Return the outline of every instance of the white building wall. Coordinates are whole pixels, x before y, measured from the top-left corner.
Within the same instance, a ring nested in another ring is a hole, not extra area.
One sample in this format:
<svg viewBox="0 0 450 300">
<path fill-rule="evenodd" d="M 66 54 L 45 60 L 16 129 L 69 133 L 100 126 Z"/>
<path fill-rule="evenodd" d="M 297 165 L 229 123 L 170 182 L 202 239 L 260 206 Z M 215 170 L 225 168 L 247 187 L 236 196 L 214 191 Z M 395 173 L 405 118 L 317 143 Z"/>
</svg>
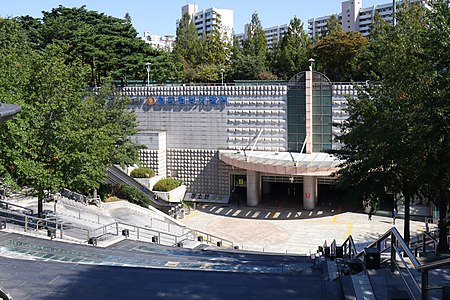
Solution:
<svg viewBox="0 0 450 300">
<path fill-rule="evenodd" d="M 158 171 L 159 175 L 171 176 L 182 180 L 188 186 L 188 193 L 207 194 L 212 198 L 218 198 L 223 199 L 229 197 L 230 177 L 232 167 L 225 164 L 219 160 L 218 149 L 251 149 L 260 131 L 262 131 L 254 150 L 279 151 L 285 151 L 287 147 L 287 114 L 286 110 L 287 92 L 287 86 L 252 86 L 156 86 L 126 87 L 122 88 L 122 94 L 132 97 L 133 103 L 128 107 L 136 112 L 137 118 L 139 140 L 149 148 L 141 152 L 141 160 L 145 166 L 151 167 Z M 227 97 L 228 105 L 219 104 L 215 105 L 194 105 L 182 104 L 160 105 L 156 104 L 150 105 L 159 96 L 171 96 L 180 97 L 192 96 L 199 97 L 204 96 Z M 159 148 L 162 144 L 161 139 L 153 139 L 153 146 L 150 139 L 145 136 L 149 132 L 165 133 L 166 146 L 165 153 Z"/>
<path fill-rule="evenodd" d="M 348 0 L 342 2 L 342 9 L 338 16 L 338 18 L 342 26 L 343 32 L 354 31 L 360 32 L 365 36 L 370 36 L 370 28 L 376 11 L 378 11 L 383 19 L 392 23 L 393 3 L 392 1 L 382 4 L 370 7 L 362 8 L 362 0 Z M 308 35 L 311 39 L 316 36 L 326 27 L 326 20 L 331 17 L 331 15 L 308 19 Z M 428 6 L 428 0 L 408 0 L 412 3 L 418 3 L 422 5 Z"/>
<path fill-rule="evenodd" d="M 333 83 L 332 90 L 332 120 L 333 126 L 332 128 L 333 140 L 332 149 L 339 149 L 344 145 L 335 141 L 334 142 L 334 138 L 339 136 L 341 133 L 340 128 L 335 125 L 342 124 L 349 116 L 346 110 L 348 106 L 348 97 L 357 97 L 357 90 L 354 84 L 348 83 Z"/>
<path fill-rule="evenodd" d="M 243 170 L 235 169 L 219 160 L 218 151 L 222 149 L 243 150 L 249 151 L 255 145 L 254 149 L 258 151 L 282 152 L 287 150 L 287 85 L 278 85 L 214 86 L 154 86 L 126 87 L 122 88 L 122 94 L 132 97 L 133 103 L 128 107 L 135 111 L 139 126 L 134 140 L 148 147 L 140 151 L 141 163 L 156 170 L 158 175 L 171 176 L 182 180 L 188 186 L 188 197 L 192 194 L 207 196 L 211 199 L 228 199 L 230 188 L 230 174 L 246 174 Z M 347 83 L 333 83 L 332 92 L 332 123 L 343 123 L 347 118 L 347 97 L 357 95 L 354 85 Z M 159 95 L 166 96 L 227 96 L 228 105 L 199 105 L 177 104 L 165 105 L 151 104 Z M 339 135 L 339 129 L 333 126 L 333 136 Z M 334 142 L 332 148 L 337 149 L 343 146 Z M 261 131 L 258 142 L 254 144 Z"/>
<path fill-rule="evenodd" d="M 175 41 L 175 37 L 173 36 L 167 35 L 163 37 L 160 36 L 155 34 L 151 34 L 150 32 L 146 31 L 141 39 L 152 46 L 153 48 L 165 51 L 172 51 Z"/>
<path fill-rule="evenodd" d="M 281 42 L 281 40 L 288 30 L 288 24 L 283 24 L 285 25 L 281 25 L 265 28 L 263 29 L 267 40 L 267 47 L 268 49 L 272 49 L 277 43 Z M 242 43 L 248 36 L 249 24 L 245 24 L 244 27 L 244 33 L 238 34 L 236 36 L 238 40 Z"/>
<path fill-rule="evenodd" d="M 225 35 L 231 40 L 233 32 L 234 26 L 234 14 L 233 10 L 227 9 L 221 9 L 213 7 L 200 11 L 198 10 L 198 6 L 193 4 L 188 4 L 182 7 L 182 15 L 188 13 L 193 21 L 197 29 L 198 36 L 202 36 L 204 34 L 209 35 L 213 29 L 213 25 L 217 24 L 218 16 L 220 15 L 221 24 L 224 35 Z M 178 26 L 180 20 L 177 20 L 177 28 Z"/>
<path fill-rule="evenodd" d="M 342 19 L 341 25 L 344 32 L 351 31 L 358 31 L 359 29 L 359 11 L 361 10 L 362 6 L 362 1 L 360 0 L 350 0 L 342 2 L 342 9 L 341 13 Z"/>
</svg>

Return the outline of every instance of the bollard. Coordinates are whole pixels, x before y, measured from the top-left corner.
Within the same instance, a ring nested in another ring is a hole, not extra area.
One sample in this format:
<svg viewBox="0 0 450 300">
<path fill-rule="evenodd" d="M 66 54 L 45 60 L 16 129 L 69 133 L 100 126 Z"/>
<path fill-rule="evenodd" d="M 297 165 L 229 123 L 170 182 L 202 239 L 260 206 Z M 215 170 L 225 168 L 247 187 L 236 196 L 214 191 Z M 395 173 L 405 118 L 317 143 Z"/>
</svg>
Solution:
<svg viewBox="0 0 450 300">
<path fill-rule="evenodd" d="M 89 237 L 88 244 L 94 245 L 92 246 L 97 246 L 97 238 L 95 237 L 91 237 L 90 239 Z"/>
<path fill-rule="evenodd" d="M 47 229 L 47 236 L 51 238 L 52 239 L 56 238 L 56 230 L 52 228 L 48 228 L 50 229 Z"/>
<path fill-rule="evenodd" d="M 6 220 L 2 219 L 0 219 L 0 229 L 5 229 L 6 227 Z"/>
</svg>

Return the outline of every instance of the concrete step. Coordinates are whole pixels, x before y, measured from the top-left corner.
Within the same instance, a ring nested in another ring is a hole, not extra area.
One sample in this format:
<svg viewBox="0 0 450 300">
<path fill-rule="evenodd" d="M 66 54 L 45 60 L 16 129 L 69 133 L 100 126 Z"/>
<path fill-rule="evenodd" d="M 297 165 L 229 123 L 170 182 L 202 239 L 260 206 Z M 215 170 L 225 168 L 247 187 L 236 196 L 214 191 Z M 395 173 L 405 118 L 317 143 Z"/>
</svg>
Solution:
<svg viewBox="0 0 450 300">
<path fill-rule="evenodd" d="M 368 276 L 366 275 L 350 275 L 352 281 L 355 294 L 357 300 L 375 300 L 378 298 L 376 298 L 370 281 Z"/>
</svg>

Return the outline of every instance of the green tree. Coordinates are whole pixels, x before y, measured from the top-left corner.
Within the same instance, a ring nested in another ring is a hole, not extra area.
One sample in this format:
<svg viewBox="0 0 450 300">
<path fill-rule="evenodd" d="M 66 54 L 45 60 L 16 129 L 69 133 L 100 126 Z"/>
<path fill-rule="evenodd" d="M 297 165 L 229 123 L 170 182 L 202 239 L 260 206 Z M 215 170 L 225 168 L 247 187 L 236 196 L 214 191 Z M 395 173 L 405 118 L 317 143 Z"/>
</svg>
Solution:
<svg viewBox="0 0 450 300">
<path fill-rule="evenodd" d="M 373 21 L 371 25 L 370 35 L 367 47 L 363 48 L 361 52 L 358 56 L 358 63 L 360 71 L 362 78 L 367 80 L 378 81 L 381 75 L 379 68 L 379 63 L 382 59 L 384 54 L 383 44 L 382 40 L 386 37 L 393 28 L 393 27 L 388 21 L 383 19 L 379 12 L 376 12 Z"/>
<path fill-rule="evenodd" d="M 169 82 L 178 82 L 183 80 L 184 76 L 183 68 L 183 64 L 177 61 L 172 53 L 158 50 L 158 54 L 149 61 L 152 63 L 150 72 L 151 76 L 151 81 L 155 81 L 160 83 Z M 145 72 L 145 77 L 148 74 Z M 142 65 L 142 71 L 144 68 Z"/>
<path fill-rule="evenodd" d="M 0 64 L 2 81 L 4 87 L 0 92 L 0 100 L 18 104 L 22 107 L 22 112 L 9 122 L 0 125 L 0 147 L 2 154 L 0 161 L 0 170 L 1 176 L 13 179 L 20 185 L 32 186 L 37 192 L 39 203 L 39 213 L 42 213 L 42 203 L 45 191 L 56 191 L 66 187 L 84 193 L 88 193 L 97 188 L 105 178 L 106 168 L 114 163 L 130 164 L 136 161 L 138 146 L 131 143 L 128 137 L 135 133 L 135 113 L 125 110 L 128 100 L 119 96 L 111 97 L 114 93 L 111 86 L 105 85 L 101 89 L 91 93 L 87 92 L 87 87 L 83 80 L 86 69 L 76 62 L 67 64 L 67 58 L 62 49 L 52 44 L 43 50 L 32 50 L 25 39 L 18 40 L 24 36 L 19 27 L 7 19 L 0 27 L 3 41 L 10 42 L 0 49 L 0 61 L 4 62 L 14 57 L 15 68 L 11 68 L 6 64 Z M 17 76 L 20 81 L 8 80 L 11 76 Z"/>
<path fill-rule="evenodd" d="M 449 117 L 448 64 L 450 60 L 445 34 L 450 34 L 450 14 L 447 1 L 440 1 L 430 11 L 419 6 L 404 6 L 398 11 L 396 27 L 370 41 L 375 44 L 368 48 L 377 50 L 377 60 L 372 62 L 378 73 L 379 82 L 359 92 L 358 99 L 349 101 L 350 119 L 344 124 L 342 140 L 346 145 L 340 153 L 341 157 L 348 159 L 340 173 L 342 182 L 353 182 L 353 188 L 358 185 L 363 190 L 367 191 L 364 180 L 378 176 L 383 179 L 382 184 L 395 193 L 400 193 L 404 196 L 405 210 L 405 226 L 404 239 L 409 242 L 409 204 L 411 196 L 418 194 L 426 195 L 429 200 L 436 201 L 440 208 L 440 250 L 447 249 L 445 223 L 448 201 L 449 171 Z"/>
<path fill-rule="evenodd" d="M 197 30 L 189 14 L 185 13 L 182 17 L 179 23 L 176 33 L 176 40 L 174 46 L 173 53 L 178 62 L 182 63 L 184 67 L 186 81 L 192 81 L 195 76 L 195 67 L 198 61 L 198 57 L 201 52 L 199 52 L 200 40 L 199 41 Z"/>
<path fill-rule="evenodd" d="M 129 15 L 122 19 L 108 16 L 102 13 L 87 10 L 84 6 L 77 8 L 67 8 L 60 6 L 48 12 L 43 11 L 43 18 L 35 20 L 29 17 L 23 17 L 15 19 L 27 29 L 29 38 L 36 48 L 44 49 L 49 45 L 54 44 L 64 49 L 68 63 L 78 60 L 89 67 L 91 71 L 90 78 L 90 83 L 95 86 L 101 83 L 104 78 L 111 77 L 125 81 L 129 78 L 138 77 L 142 72 L 141 68 L 145 65 L 144 60 L 148 60 L 143 54 L 149 54 L 152 49 L 143 41 L 136 38 L 137 34 L 131 23 L 131 19 Z M 155 56 L 154 51 L 150 56 Z"/>
<path fill-rule="evenodd" d="M 251 55 L 260 58 L 263 63 L 265 64 L 266 57 L 267 53 L 267 39 L 264 32 L 262 25 L 257 13 L 255 11 L 252 15 L 251 22 L 248 27 L 248 35 L 243 44 L 243 51 L 245 55 Z"/>
<path fill-rule="evenodd" d="M 221 73 L 220 69 L 225 69 L 230 58 L 231 52 L 231 44 L 225 30 L 222 25 L 220 15 L 216 15 L 215 21 L 210 32 L 209 30 L 208 35 L 204 34 L 200 40 L 200 49 L 198 57 L 198 64 L 196 68 L 196 76 L 194 80 L 200 82 L 208 82 L 220 80 Z"/>
<path fill-rule="evenodd" d="M 327 25 L 325 29 L 320 33 L 320 37 L 324 37 L 328 35 L 342 32 L 342 27 L 337 18 L 336 15 L 329 16 L 331 17 L 327 19 Z"/>
<path fill-rule="evenodd" d="M 280 78 L 289 79 L 298 72 L 306 70 L 308 65 L 308 61 L 311 49 L 311 44 L 306 33 L 303 31 L 303 24 L 298 18 L 294 17 L 290 22 L 288 30 L 282 39 L 280 45 L 276 49 L 274 66 L 275 72 Z"/>
<path fill-rule="evenodd" d="M 449 201 L 450 173 L 450 95 L 449 84 L 450 72 L 449 68 L 450 62 L 450 51 L 448 41 L 448 37 L 450 33 L 450 9 L 448 0 L 432 1 L 432 9 L 426 11 L 428 23 L 423 30 L 424 40 L 424 52 L 420 54 L 419 59 L 425 56 L 424 67 L 429 73 L 422 76 L 428 81 L 424 81 L 428 86 L 422 87 L 422 94 L 418 96 L 416 105 L 422 108 L 421 113 L 418 117 L 417 123 L 422 124 L 417 129 L 421 141 L 426 141 L 421 147 L 426 147 L 424 159 L 425 168 L 419 170 L 424 172 L 422 177 L 426 184 L 425 194 L 439 206 L 439 251 L 443 252 L 448 250 L 447 237 L 447 209 Z M 427 100 L 423 104 L 423 99 Z"/>
<path fill-rule="evenodd" d="M 232 63 L 231 78 L 235 79 L 252 80 L 267 80 L 275 79 L 275 77 L 268 69 L 268 59 L 267 40 L 257 13 L 253 13 L 251 22 L 248 26 L 248 33 L 246 38 L 243 42 L 243 46 L 242 51 L 237 51 L 233 50 Z"/>
<path fill-rule="evenodd" d="M 356 81 L 364 79 L 361 75 L 360 65 L 359 61 L 368 42 L 366 38 L 359 32 L 335 32 L 320 39 L 314 47 L 313 50 L 319 70 L 326 74 L 332 81 L 345 81 L 356 80 Z"/>
</svg>

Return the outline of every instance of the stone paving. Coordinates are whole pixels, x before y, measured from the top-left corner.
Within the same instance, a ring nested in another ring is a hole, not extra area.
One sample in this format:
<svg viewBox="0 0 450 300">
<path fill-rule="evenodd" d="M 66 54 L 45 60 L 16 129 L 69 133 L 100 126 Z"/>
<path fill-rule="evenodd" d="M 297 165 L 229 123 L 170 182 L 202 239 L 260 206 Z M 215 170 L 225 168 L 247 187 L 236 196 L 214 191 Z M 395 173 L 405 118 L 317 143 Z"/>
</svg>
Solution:
<svg viewBox="0 0 450 300">
<path fill-rule="evenodd" d="M 311 253 L 315 253 L 318 246 L 323 245 L 325 240 L 330 244 L 335 238 L 339 245 L 351 234 L 356 244 L 361 248 L 366 244 L 374 240 L 393 226 L 391 218 L 376 215 L 372 217 L 372 221 L 368 220 L 367 214 L 350 212 L 336 212 L 332 209 L 324 210 L 317 209 L 311 212 L 307 211 L 299 211 L 291 209 L 285 210 L 274 208 L 259 208 L 228 205 L 224 206 L 216 205 L 201 205 L 182 220 L 189 228 L 200 230 L 226 239 L 238 245 L 245 250 L 299 254 L 307 255 Z M 411 221 L 411 236 L 420 233 L 424 224 L 423 222 Z M 397 219 L 395 226 L 403 234 L 403 219 Z"/>
</svg>

